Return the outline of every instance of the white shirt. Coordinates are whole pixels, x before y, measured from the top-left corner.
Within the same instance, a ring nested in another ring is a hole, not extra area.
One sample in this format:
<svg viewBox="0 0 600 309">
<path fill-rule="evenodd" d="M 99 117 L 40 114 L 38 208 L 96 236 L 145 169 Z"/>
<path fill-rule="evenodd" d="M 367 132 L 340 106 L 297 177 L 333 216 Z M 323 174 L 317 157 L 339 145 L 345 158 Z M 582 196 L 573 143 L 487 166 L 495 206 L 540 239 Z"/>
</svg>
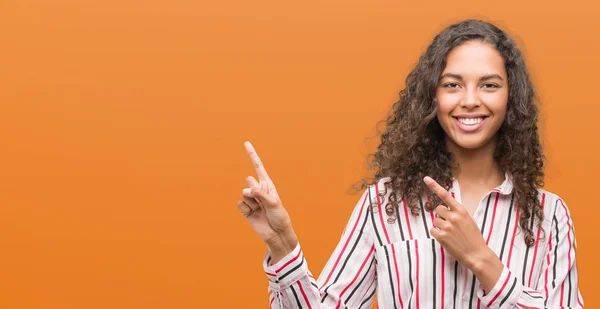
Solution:
<svg viewBox="0 0 600 309">
<path fill-rule="evenodd" d="M 429 233 L 434 216 L 422 208 L 422 214 L 413 217 L 403 201 L 397 209 L 396 220 L 389 220 L 382 203 L 390 194 L 384 189 L 385 178 L 365 190 L 355 208 L 337 246 L 317 281 L 313 278 L 299 243 L 294 251 L 272 266 L 268 252 L 263 265 L 269 281 L 270 308 L 300 308 L 370 308 L 376 295 L 379 308 L 386 309 L 414 308 L 467 309 L 496 308 L 583 308 L 583 300 L 578 287 L 578 278 L 575 254 L 575 238 L 573 225 L 567 205 L 556 195 L 540 188 L 539 198 L 544 211 L 543 228 L 547 236 L 543 239 L 537 225 L 532 227 L 537 243 L 532 247 L 526 247 L 522 231 L 518 227 L 519 210 L 513 203 L 513 186 L 509 176 L 505 181 L 482 198 L 473 217 L 489 247 L 495 252 L 505 266 L 500 278 L 492 290 L 485 295 L 473 273 L 453 259 Z M 459 203 L 461 200 L 458 182 L 454 180 L 450 191 Z"/>
</svg>

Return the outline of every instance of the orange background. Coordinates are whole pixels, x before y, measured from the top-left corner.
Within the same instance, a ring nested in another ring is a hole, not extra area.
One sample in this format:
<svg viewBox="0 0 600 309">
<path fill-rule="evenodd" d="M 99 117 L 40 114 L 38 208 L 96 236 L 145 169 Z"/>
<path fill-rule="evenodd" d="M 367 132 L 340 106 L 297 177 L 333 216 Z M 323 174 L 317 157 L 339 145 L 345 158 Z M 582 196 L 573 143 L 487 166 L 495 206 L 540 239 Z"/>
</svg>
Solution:
<svg viewBox="0 0 600 309">
<path fill-rule="evenodd" d="M 234 206 L 244 186 L 244 177 L 254 173 L 243 149 L 243 140 L 252 140 L 275 181 L 292 218 L 313 271 L 319 273 L 338 240 L 358 196 L 347 194 L 349 186 L 365 175 L 364 159 L 376 144 L 375 126 L 394 102 L 406 76 L 435 34 L 450 23 L 472 16 L 493 21 L 518 38 L 543 102 L 542 127 L 548 163 L 546 188 L 561 195 L 569 204 L 576 226 L 581 287 L 587 308 L 600 308 L 600 297 L 594 293 L 598 275 L 595 229 L 600 212 L 592 195 L 597 193 L 596 177 L 600 172 L 598 73 L 600 69 L 599 3 L 570 0 L 568 8 L 545 1 L 421 1 L 243 1 L 145 1 L 123 0 L 89 1 L 35 1 L 4 0 L 0 6 L 0 308 L 264 308 L 268 306 L 267 282 L 260 266 L 265 249 Z"/>
</svg>

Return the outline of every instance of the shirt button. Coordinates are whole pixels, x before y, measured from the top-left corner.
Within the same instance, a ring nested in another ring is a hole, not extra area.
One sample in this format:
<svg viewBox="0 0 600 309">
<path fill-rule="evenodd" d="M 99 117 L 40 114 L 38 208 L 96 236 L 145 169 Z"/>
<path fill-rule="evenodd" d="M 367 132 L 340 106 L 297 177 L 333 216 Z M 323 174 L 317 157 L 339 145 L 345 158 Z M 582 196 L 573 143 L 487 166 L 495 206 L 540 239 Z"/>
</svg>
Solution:
<svg viewBox="0 0 600 309">
<path fill-rule="evenodd" d="M 468 294 L 464 294 L 462 298 L 463 298 L 463 302 L 464 300 L 465 302 L 469 300 L 469 295 Z"/>
</svg>

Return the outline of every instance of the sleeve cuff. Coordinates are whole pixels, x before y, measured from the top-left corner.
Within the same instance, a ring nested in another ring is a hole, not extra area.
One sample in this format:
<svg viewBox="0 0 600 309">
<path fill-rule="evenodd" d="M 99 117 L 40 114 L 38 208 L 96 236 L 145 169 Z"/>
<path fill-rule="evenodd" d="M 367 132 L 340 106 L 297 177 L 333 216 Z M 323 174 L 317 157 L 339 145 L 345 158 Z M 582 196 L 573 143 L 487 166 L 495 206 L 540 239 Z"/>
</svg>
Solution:
<svg viewBox="0 0 600 309">
<path fill-rule="evenodd" d="M 300 244 L 298 243 L 295 249 L 275 264 L 271 265 L 271 257 L 269 252 L 266 253 L 263 263 L 264 270 L 270 282 L 270 288 L 277 290 L 282 290 L 293 284 L 301 278 L 309 275 L 307 264 L 304 257 Z"/>
<path fill-rule="evenodd" d="M 499 279 L 493 288 L 485 296 L 483 289 L 479 286 L 477 294 L 482 303 L 486 305 L 487 308 L 495 309 L 514 308 L 518 301 L 522 292 L 522 286 L 519 284 L 517 279 L 507 267 L 504 268 Z"/>
</svg>

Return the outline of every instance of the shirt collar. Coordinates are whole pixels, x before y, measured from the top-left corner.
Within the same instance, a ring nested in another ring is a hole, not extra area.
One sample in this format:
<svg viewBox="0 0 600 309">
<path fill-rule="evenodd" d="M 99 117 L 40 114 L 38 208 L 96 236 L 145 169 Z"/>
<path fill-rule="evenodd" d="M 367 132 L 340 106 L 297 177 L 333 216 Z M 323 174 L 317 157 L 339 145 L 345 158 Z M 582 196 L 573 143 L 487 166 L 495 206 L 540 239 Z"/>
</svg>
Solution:
<svg viewBox="0 0 600 309">
<path fill-rule="evenodd" d="M 509 195 L 511 194 L 513 190 L 513 186 L 512 177 L 509 173 L 505 173 L 505 179 L 501 185 L 493 189 L 492 191 L 497 192 L 504 195 Z"/>
</svg>

